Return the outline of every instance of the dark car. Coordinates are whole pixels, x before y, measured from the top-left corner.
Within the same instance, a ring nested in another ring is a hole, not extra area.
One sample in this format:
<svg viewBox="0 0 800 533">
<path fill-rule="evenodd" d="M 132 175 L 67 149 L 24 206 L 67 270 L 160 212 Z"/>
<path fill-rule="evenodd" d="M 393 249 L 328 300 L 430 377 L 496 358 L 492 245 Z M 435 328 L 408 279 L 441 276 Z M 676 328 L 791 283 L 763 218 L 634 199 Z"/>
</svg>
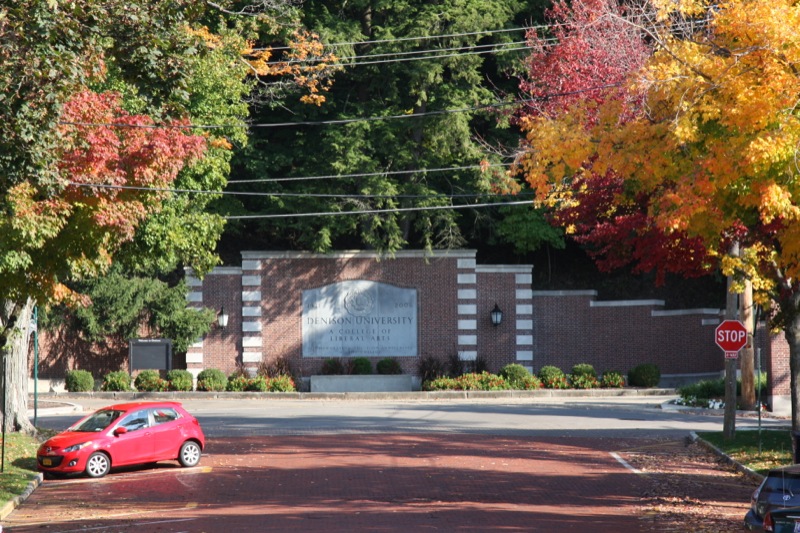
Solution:
<svg viewBox="0 0 800 533">
<path fill-rule="evenodd" d="M 763 523 L 763 530 L 773 533 L 796 533 L 800 532 L 800 507 L 791 507 L 793 508 L 775 509 L 770 511 L 765 515 Z"/>
<path fill-rule="evenodd" d="M 38 469 L 47 475 L 77 473 L 82 472 L 91 477 L 98 478 L 107 474 L 111 468 L 177 459 L 184 468 L 198 465 L 205 443 L 204 434 L 197 419 L 191 415 L 177 402 L 139 402 L 113 405 L 103 408 L 80 420 L 71 427 L 42 444 L 37 453 Z"/>
<path fill-rule="evenodd" d="M 761 484 L 753 493 L 751 499 L 751 507 L 744 519 L 745 529 L 762 531 L 766 514 L 773 510 L 795 507 L 800 507 L 800 464 L 772 469 L 765 477 Z"/>
</svg>

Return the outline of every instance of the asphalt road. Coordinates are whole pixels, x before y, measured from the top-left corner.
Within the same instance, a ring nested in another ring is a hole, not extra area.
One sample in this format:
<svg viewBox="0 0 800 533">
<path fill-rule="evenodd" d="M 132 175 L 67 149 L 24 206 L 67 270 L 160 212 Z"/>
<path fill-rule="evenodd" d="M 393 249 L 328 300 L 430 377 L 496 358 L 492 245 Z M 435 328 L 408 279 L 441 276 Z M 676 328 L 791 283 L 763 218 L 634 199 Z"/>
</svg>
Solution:
<svg viewBox="0 0 800 533">
<path fill-rule="evenodd" d="M 183 405 L 199 419 L 206 434 L 211 437 L 300 435 L 304 434 L 430 432 L 485 434 L 516 436 L 641 438 L 648 437 L 685 437 L 692 431 L 722 431 L 723 412 L 680 410 L 668 406 L 669 397 L 619 397 L 618 398 L 509 399 L 412 401 L 380 400 L 282 400 L 200 399 L 182 400 Z M 44 413 L 38 417 L 38 426 L 62 430 L 84 414 L 75 411 L 53 416 Z M 81 399 L 77 405 L 86 412 L 115 402 L 103 399 Z M 750 414 L 737 417 L 736 429 L 758 428 L 758 419 Z M 765 428 L 786 427 L 790 423 L 786 420 L 763 418 L 760 425 Z"/>
<path fill-rule="evenodd" d="M 46 481 L 3 523 L 4 533 L 59 532 L 200 532 L 269 531 L 382 532 L 430 530 L 451 531 L 586 531 L 614 533 L 658 531 L 641 513 L 641 495 L 648 490 L 646 477 L 623 460 L 638 450 L 662 446 L 665 442 L 683 439 L 692 431 L 721 431 L 722 415 L 662 409 L 663 398 L 556 399 L 521 399 L 414 401 L 367 400 L 355 401 L 201 399 L 182 402 L 200 421 L 209 439 L 200 467 L 182 470 L 176 463 L 113 472 L 103 480 L 74 479 Z M 62 430 L 84 413 L 76 411 L 52 416 L 42 412 L 38 425 Z M 743 515 L 747 505 L 747 491 L 737 486 L 737 492 L 725 491 L 728 507 Z M 82 407 L 88 411 L 113 402 L 81 399 Z M 757 427 L 757 418 L 738 418 L 737 429 Z M 788 421 L 764 419 L 762 427 L 786 426 Z"/>
</svg>

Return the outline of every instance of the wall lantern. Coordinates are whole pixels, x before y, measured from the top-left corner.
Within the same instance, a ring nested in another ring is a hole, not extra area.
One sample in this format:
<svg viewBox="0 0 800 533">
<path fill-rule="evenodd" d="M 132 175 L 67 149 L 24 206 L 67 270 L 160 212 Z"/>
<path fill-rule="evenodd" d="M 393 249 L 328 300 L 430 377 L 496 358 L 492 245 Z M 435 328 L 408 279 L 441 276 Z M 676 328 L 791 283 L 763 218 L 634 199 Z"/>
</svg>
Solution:
<svg viewBox="0 0 800 533">
<path fill-rule="evenodd" d="M 221 307 L 218 317 L 218 323 L 219 327 L 224 329 L 227 326 L 228 322 L 229 315 L 224 311 L 224 307 Z"/>
<path fill-rule="evenodd" d="M 502 322 L 503 314 L 502 310 L 501 310 L 496 303 L 494 307 L 490 314 L 491 321 L 493 326 L 497 326 Z"/>
</svg>

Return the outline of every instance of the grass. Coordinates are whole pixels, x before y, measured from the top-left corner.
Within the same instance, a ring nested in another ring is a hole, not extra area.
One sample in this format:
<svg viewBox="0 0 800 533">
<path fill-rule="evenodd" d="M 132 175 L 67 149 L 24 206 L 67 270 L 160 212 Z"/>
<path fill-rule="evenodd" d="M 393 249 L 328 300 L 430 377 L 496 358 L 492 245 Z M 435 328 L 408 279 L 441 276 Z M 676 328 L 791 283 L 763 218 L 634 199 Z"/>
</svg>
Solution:
<svg viewBox="0 0 800 533">
<path fill-rule="evenodd" d="M 787 430 L 762 430 L 759 437 L 759 431 L 753 430 L 740 430 L 735 432 L 734 440 L 726 441 L 723 437 L 722 432 L 706 432 L 698 433 L 698 436 L 715 446 L 739 463 L 761 474 L 765 474 L 772 468 L 793 464 L 793 453 L 791 432 Z"/>
<path fill-rule="evenodd" d="M 17 433 L 6 433 L 4 470 L 0 478 L 0 507 L 17 496 L 21 495 L 37 474 L 36 453 L 40 442 L 37 438 Z"/>
</svg>

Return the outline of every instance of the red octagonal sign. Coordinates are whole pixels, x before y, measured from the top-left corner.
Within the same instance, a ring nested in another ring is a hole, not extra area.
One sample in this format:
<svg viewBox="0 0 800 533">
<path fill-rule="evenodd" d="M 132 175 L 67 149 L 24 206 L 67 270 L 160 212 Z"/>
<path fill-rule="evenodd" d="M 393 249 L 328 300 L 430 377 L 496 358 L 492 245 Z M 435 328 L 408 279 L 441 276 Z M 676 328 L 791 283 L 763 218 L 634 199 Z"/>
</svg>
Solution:
<svg viewBox="0 0 800 533">
<path fill-rule="evenodd" d="M 747 343 L 747 332 L 744 326 L 740 321 L 734 320 L 725 320 L 715 328 L 715 343 L 726 352 L 726 357 L 736 357 L 736 355 Z"/>
</svg>

